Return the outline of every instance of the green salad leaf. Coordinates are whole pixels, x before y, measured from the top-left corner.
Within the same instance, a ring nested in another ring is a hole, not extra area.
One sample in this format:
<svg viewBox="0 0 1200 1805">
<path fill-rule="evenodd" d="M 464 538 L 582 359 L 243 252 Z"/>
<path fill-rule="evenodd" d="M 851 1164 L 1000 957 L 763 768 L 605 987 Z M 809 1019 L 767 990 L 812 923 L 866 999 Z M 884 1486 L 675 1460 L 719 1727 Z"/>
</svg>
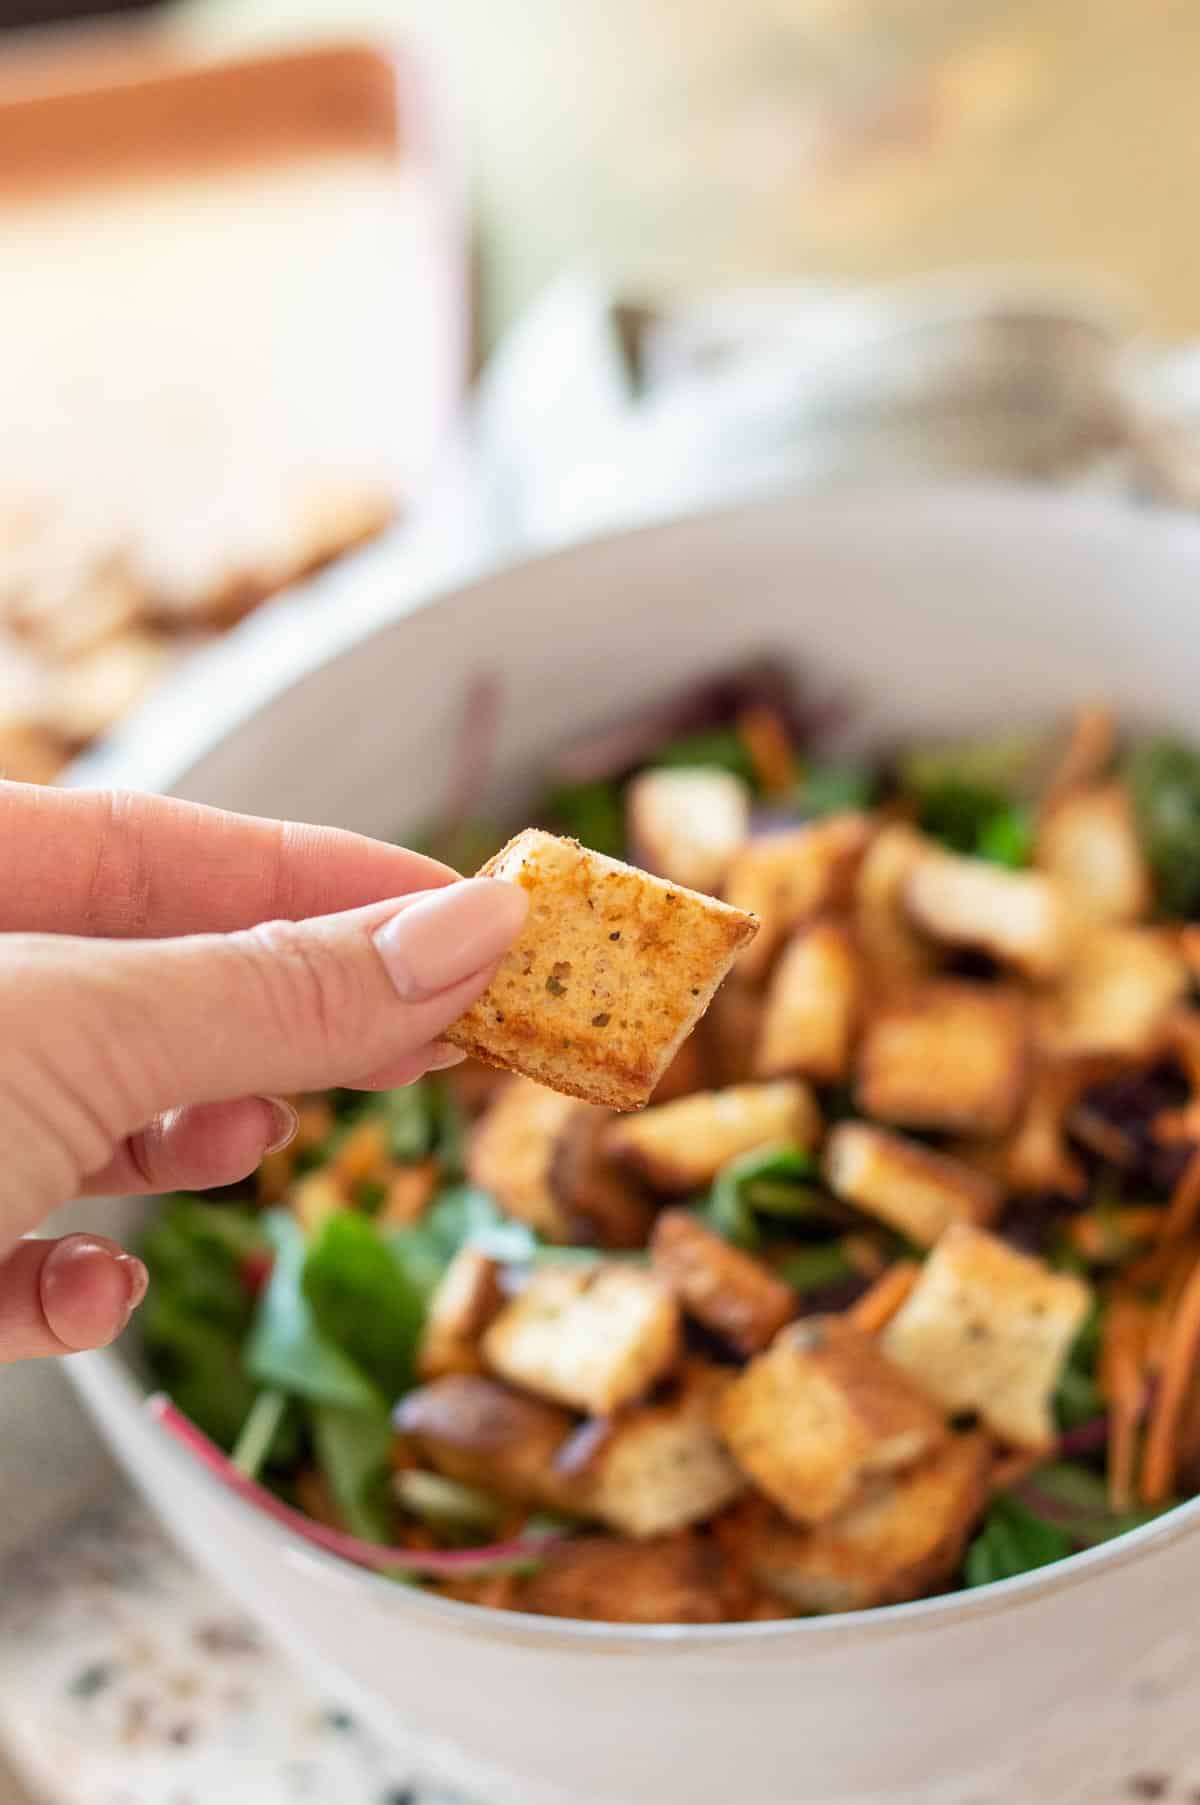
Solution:
<svg viewBox="0 0 1200 1805">
<path fill-rule="evenodd" d="M 392 1432 L 388 1412 L 381 1408 L 366 1409 L 319 1403 L 311 1409 L 311 1426 L 317 1459 L 337 1505 L 351 1533 L 367 1541 L 386 1544 L 392 1540 L 392 1508 L 389 1489 Z"/>
<path fill-rule="evenodd" d="M 1063 1431 L 1073 1429 L 1103 1414 L 1106 1407 L 1097 1383 L 1096 1372 L 1102 1326 L 1102 1308 L 1096 1304 L 1085 1320 L 1073 1344 L 1060 1376 L 1054 1399 L 1055 1416 L 1058 1428 Z"/>
<path fill-rule="evenodd" d="M 1065 1529 L 1038 1516 L 1009 1494 L 994 1499 L 981 1530 L 968 1547 L 965 1565 L 965 1579 L 970 1588 L 1013 1577 L 1063 1559 L 1073 1551 L 1071 1538 Z"/>
<path fill-rule="evenodd" d="M 656 767 L 706 767 L 724 770 L 742 779 L 755 791 L 759 788 L 756 769 L 745 741 L 735 727 L 723 727 L 681 735 L 669 741 L 658 751 L 650 762 Z"/>
<path fill-rule="evenodd" d="M 818 1290 L 855 1274 L 856 1269 L 847 1255 L 841 1242 L 835 1241 L 792 1254 L 775 1266 L 776 1275 L 801 1293 Z"/>
<path fill-rule="evenodd" d="M 913 748 L 902 757 L 897 772 L 900 792 L 916 803 L 921 827 L 953 850 L 1012 867 L 1027 865 L 1032 854 L 1033 818 L 1030 804 L 1049 764 L 1050 742 L 1045 735 L 1020 732 L 971 741 Z"/>
<path fill-rule="evenodd" d="M 301 1267 L 300 1288 L 311 1314 L 311 1322 L 322 1339 L 350 1359 L 388 1401 L 398 1396 L 411 1381 L 414 1358 L 428 1297 L 368 1218 L 351 1209 L 332 1213 L 322 1221 L 307 1250 Z"/>
<path fill-rule="evenodd" d="M 625 841 L 623 800 L 619 787 L 613 782 L 598 781 L 589 783 L 559 786 L 549 793 L 540 812 L 562 832 L 578 840 L 582 845 L 602 854 L 617 857 L 623 852 Z"/>
<path fill-rule="evenodd" d="M 719 1172 L 700 1211 L 707 1225 L 733 1244 L 753 1251 L 763 1240 L 756 1212 L 791 1218 L 810 1218 L 819 1211 L 820 1193 L 813 1183 L 819 1169 L 812 1155 L 797 1147 L 780 1144 L 756 1149 L 733 1160 Z"/>
<path fill-rule="evenodd" d="M 1127 776 L 1144 851 L 1154 873 L 1160 906 L 1169 914 L 1189 917 L 1200 911 L 1200 751 L 1178 739 L 1158 737 L 1136 745 L 1128 761 Z"/>
<path fill-rule="evenodd" d="M 805 816 L 818 818 L 849 810 L 862 810 L 870 807 L 877 797 L 879 786 L 878 774 L 870 766 L 848 763 L 827 763 L 806 767 L 795 791 L 794 802 L 799 812 Z"/>
<path fill-rule="evenodd" d="M 245 1349 L 245 1372 L 253 1381 L 315 1403 L 326 1403 L 369 1410 L 382 1406 L 385 1400 L 348 1353 L 319 1326 L 303 1283 L 308 1248 L 301 1227 L 286 1210 L 272 1210 L 264 1216 L 263 1223 L 276 1255 L 270 1278 L 263 1292 Z"/>
</svg>

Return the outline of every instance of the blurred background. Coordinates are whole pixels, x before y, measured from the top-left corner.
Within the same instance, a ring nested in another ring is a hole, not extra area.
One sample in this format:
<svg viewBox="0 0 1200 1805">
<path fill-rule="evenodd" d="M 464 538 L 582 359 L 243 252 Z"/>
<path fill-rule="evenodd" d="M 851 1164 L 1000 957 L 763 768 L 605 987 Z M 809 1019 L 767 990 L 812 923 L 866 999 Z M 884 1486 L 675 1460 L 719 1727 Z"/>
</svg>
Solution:
<svg viewBox="0 0 1200 1805">
<path fill-rule="evenodd" d="M 203 723 L 420 588 L 434 546 L 439 571 L 774 485 L 966 475 L 1107 486 L 1144 505 L 1197 506 L 1200 480 L 1200 263 L 1193 229 L 1200 32 L 1198 0 L 180 0 L 91 7 L 81 0 L 0 0 L 0 771 L 35 781 L 106 777 L 108 752 L 173 742 L 185 718 Z M 253 1805 L 294 1798 L 411 1805 L 419 1794 L 234 1628 L 178 1652 L 175 1625 L 205 1605 L 190 1574 L 118 1509 L 62 1557 L 53 1526 L 112 1485 L 108 1467 L 57 1374 L 24 1370 L 0 1386 L 0 1553 L 45 1575 L 36 1657 L 6 1622 L 0 1567 L 0 1734 L 44 1796 L 76 1805 L 173 1805 L 230 1791 L 248 1728 L 176 1714 L 156 1741 L 139 1721 L 77 1721 L 132 1592 L 156 1625 L 145 1637 L 146 1692 L 224 1685 L 230 1663 L 251 1662 L 258 1701 Z M 26 1797 L 0 1773 L 0 1802 Z"/>
</svg>

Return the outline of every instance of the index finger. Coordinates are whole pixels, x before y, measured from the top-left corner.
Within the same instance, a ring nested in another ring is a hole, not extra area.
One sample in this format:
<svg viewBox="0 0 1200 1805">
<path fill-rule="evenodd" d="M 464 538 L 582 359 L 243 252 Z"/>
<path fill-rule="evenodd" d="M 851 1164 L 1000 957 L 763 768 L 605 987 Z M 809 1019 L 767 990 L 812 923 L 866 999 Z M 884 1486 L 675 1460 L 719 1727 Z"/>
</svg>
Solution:
<svg viewBox="0 0 1200 1805">
<path fill-rule="evenodd" d="M 4 874 L 0 886 L 0 932 L 33 931 L 139 938 L 233 931 L 265 921 L 330 914 L 451 882 L 458 875 L 436 860 L 338 829 L 257 819 L 174 799 L 124 792 L 60 790 L 0 781 L 0 844 L 4 853 Z"/>
</svg>

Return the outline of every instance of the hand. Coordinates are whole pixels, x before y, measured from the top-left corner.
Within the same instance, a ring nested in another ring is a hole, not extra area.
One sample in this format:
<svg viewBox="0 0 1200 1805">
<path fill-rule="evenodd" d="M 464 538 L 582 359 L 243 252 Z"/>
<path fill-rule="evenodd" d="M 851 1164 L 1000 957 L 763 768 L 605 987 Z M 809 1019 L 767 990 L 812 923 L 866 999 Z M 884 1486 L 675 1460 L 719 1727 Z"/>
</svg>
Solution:
<svg viewBox="0 0 1200 1805">
<path fill-rule="evenodd" d="M 0 1022 L 0 1362 L 102 1346 L 119 1333 L 146 1290 L 142 1263 L 100 1235 L 23 1239 L 53 1208 L 75 1196 L 199 1188 L 238 1181 L 294 1132 L 294 1113 L 274 1095 L 344 1085 L 371 1090 L 401 1085 L 461 1057 L 437 1038 L 480 994 L 523 921 L 527 899 L 518 888 L 487 880 L 464 880 L 431 859 L 339 831 L 259 820 L 154 797 L 52 790 L 0 782 Z"/>
</svg>

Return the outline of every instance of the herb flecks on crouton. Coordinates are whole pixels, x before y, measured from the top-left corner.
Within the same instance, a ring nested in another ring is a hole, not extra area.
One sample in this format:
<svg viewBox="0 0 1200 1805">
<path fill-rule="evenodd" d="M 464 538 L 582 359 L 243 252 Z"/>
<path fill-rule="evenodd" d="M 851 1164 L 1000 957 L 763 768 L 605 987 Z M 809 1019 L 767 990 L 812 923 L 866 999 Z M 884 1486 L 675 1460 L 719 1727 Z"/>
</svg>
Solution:
<svg viewBox="0 0 1200 1805">
<path fill-rule="evenodd" d="M 740 951 L 753 940 L 757 925 L 747 913 L 531 828 L 514 838 L 479 874 L 522 885 L 529 895 L 529 914 L 517 942 L 501 962 L 489 988 L 445 1037 L 478 1058 L 522 1073 L 555 1090 L 618 1109 L 636 1109 L 648 1099 Z"/>
</svg>

